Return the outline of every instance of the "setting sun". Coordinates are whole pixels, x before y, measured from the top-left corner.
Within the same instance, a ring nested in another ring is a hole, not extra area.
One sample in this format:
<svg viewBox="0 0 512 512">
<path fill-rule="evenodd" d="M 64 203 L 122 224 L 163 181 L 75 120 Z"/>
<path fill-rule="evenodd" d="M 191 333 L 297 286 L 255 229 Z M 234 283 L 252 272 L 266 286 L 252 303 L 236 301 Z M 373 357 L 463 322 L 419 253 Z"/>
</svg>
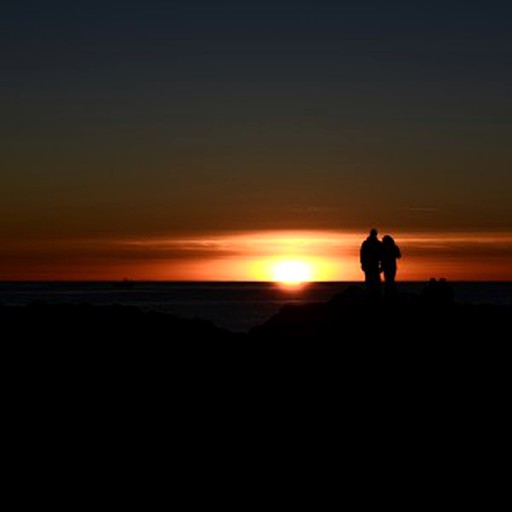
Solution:
<svg viewBox="0 0 512 512">
<path fill-rule="evenodd" d="M 275 282 L 292 285 L 296 285 L 311 281 L 312 277 L 312 270 L 309 264 L 299 261 L 286 260 L 288 261 L 282 261 L 276 264 L 273 270 L 273 278 Z"/>
</svg>

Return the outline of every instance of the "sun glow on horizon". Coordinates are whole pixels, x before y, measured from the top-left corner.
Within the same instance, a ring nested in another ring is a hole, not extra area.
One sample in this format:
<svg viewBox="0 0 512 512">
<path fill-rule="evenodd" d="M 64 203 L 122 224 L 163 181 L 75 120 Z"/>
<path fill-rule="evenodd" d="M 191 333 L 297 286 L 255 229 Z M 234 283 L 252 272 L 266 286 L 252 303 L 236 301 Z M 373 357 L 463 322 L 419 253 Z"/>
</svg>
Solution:
<svg viewBox="0 0 512 512">
<path fill-rule="evenodd" d="M 284 260 L 275 264 L 273 271 L 273 281 L 284 285 L 299 286 L 305 283 L 311 282 L 313 273 L 311 265 L 303 261 L 297 260 Z"/>
<path fill-rule="evenodd" d="M 126 277 L 131 280 L 150 281 L 248 281 L 271 282 L 285 286 L 301 283 L 332 281 L 362 281 L 364 277 L 359 264 L 359 248 L 367 233 L 334 231 L 256 231 L 241 233 L 223 233 L 191 236 L 122 238 L 112 240 L 98 239 L 16 240 L 3 245 L 4 250 L 0 256 L 0 280 L 41 281 L 61 280 L 80 281 L 100 281 L 121 280 Z M 418 232 L 414 233 L 393 233 L 403 255 L 399 263 L 397 279 L 401 281 L 427 280 L 433 277 L 444 277 L 453 281 L 511 281 L 512 232 L 490 233 L 471 232 L 449 233 Z"/>
</svg>

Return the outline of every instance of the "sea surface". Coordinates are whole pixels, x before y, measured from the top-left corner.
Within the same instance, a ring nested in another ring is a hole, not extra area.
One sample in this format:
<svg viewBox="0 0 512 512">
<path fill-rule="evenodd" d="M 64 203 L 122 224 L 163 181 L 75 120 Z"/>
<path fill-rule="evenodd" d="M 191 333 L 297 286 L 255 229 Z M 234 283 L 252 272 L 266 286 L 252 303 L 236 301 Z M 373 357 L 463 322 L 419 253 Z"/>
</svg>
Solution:
<svg viewBox="0 0 512 512">
<path fill-rule="evenodd" d="M 209 283 L 195 282 L 129 282 L 125 283 L 87 282 L 21 282 L 11 283 L 0 283 L 0 304 L 9 305 L 24 305 L 37 301 L 43 301 L 49 304 L 71 303 L 75 304 L 86 303 L 96 305 L 110 305 L 115 304 L 136 306 L 144 310 L 153 310 L 169 313 L 188 318 L 201 318 L 209 320 L 219 326 L 235 331 L 245 331 L 263 322 L 275 313 L 285 304 L 325 301 L 353 284 L 361 285 L 361 283 L 313 283 L 300 287 L 290 288 L 271 283 L 251 282 L 247 283 L 235 282 Z M 452 283 L 457 301 L 468 303 L 512 304 L 512 282 L 493 283 L 487 282 L 466 282 L 462 283 Z M 405 292 L 419 292 L 426 283 L 399 283 L 399 290 Z"/>
</svg>

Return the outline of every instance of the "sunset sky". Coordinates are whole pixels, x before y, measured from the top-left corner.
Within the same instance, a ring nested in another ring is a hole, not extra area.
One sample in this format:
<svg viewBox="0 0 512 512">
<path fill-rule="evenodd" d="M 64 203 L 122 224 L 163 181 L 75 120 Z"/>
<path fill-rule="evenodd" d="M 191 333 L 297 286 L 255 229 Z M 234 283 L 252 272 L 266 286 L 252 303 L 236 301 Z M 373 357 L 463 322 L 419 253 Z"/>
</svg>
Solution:
<svg viewBox="0 0 512 512">
<path fill-rule="evenodd" d="M 398 279 L 427 279 L 432 276 L 454 279 L 512 280 L 512 5 L 504 2 L 282 1 L 43 1 L 26 0 L 0 7 L 0 280 L 71 279 L 272 280 L 274 266 L 283 260 L 306 261 L 315 280 L 362 280 L 357 255 L 360 244 L 372 227 L 394 235 L 404 254 Z"/>
</svg>

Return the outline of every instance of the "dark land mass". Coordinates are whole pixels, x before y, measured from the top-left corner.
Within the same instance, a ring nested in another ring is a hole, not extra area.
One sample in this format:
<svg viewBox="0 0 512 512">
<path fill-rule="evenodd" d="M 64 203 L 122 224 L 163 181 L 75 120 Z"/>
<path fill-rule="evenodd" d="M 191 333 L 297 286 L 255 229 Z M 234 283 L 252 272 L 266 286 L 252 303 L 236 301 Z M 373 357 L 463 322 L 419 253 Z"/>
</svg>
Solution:
<svg viewBox="0 0 512 512">
<path fill-rule="evenodd" d="M 172 350 L 188 349 L 189 345 L 200 346 L 216 341 L 232 341 L 263 342 L 268 339 L 331 341 L 334 347 L 357 350 L 372 346 L 390 348 L 400 343 L 412 350 L 429 343 L 433 346 L 442 343 L 447 348 L 454 344 L 506 343 L 512 317 L 512 305 L 459 304 L 454 301 L 452 288 L 447 282 L 434 280 L 427 284 L 421 294 L 398 294 L 392 297 L 369 297 L 361 287 L 353 286 L 326 302 L 285 306 L 267 321 L 245 334 L 235 333 L 215 326 L 212 322 L 200 319 L 188 319 L 153 311 L 145 312 L 133 306 L 55 305 L 39 302 L 24 306 L 0 306 L 0 321 L 4 329 L 4 347 L 38 343 L 49 346 L 53 343 L 65 343 L 69 351 L 79 346 L 102 344 L 104 351 L 110 346 L 126 347 L 136 345 L 142 350 L 151 346 Z M 274 344 L 271 351 L 279 350 L 279 346 Z M 218 351 L 226 345 L 214 345 Z M 310 344 L 309 349 L 314 350 L 315 344 Z"/>
<path fill-rule="evenodd" d="M 421 294 L 402 294 L 376 300 L 366 295 L 363 289 L 353 286 L 327 302 L 285 306 L 269 320 L 245 334 L 233 333 L 217 327 L 211 322 L 199 319 L 186 319 L 158 312 L 146 312 L 130 306 L 53 305 L 38 302 L 27 306 L 0 306 L 0 321 L 4 332 L 2 345 L 4 352 L 37 354 L 44 368 L 44 362 L 66 361 L 68 357 L 76 364 L 90 362 L 96 365 L 109 360 L 133 359 L 133 364 L 171 364 L 190 356 L 205 360 L 206 370 L 212 372 L 216 364 L 223 366 L 247 366 L 260 360 L 267 364 L 284 359 L 303 358 L 305 364 L 316 358 L 323 364 L 335 366 L 355 357 L 395 365 L 399 361 L 418 364 L 441 363 L 452 357 L 480 357 L 485 354 L 501 354 L 509 346 L 512 305 L 456 304 L 450 284 L 442 281 L 429 282 Z"/>
<path fill-rule="evenodd" d="M 400 473 L 400 486 L 411 488 L 431 475 L 454 486 L 453 475 L 468 477 L 481 467 L 494 467 L 509 434 L 510 344 L 511 306 L 463 305 L 454 303 L 446 283 L 430 283 L 422 295 L 400 295 L 391 300 L 372 301 L 356 286 L 324 303 L 285 307 L 272 318 L 247 334 L 233 334 L 202 320 L 189 320 L 124 306 L 96 307 L 85 305 L 53 306 L 40 303 L 24 307 L 0 307 L 2 331 L 1 354 L 4 388 L 2 407 L 6 442 L 16 451 L 15 467 L 30 463 L 32 470 L 45 474 L 51 461 L 65 467 L 91 468 L 110 482 L 110 471 L 134 473 L 134 463 L 150 468 L 166 464 L 189 476 L 199 468 L 212 478 L 224 462 L 234 468 L 261 468 L 281 484 L 283 470 L 296 480 L 318 469 L 323 481 L 339 480 L 338 467 L 345 467 L 352 475 L 362 475 L 371 468 L 379 481 Z"/>
<path fill-rule="evenodd" d="M 446 349 L 453 345 L 490 342 L 497 343 L 507 341 L 512 315 L 512 305 L 459 304 L 454 301 L 452 288 L 447 282 L 431 280 L 420 294 L 398 294 L 391 297 L 381 297 L 377 299 L 368 296 L 361 288 L 354 286 L 324 303 L 285 306 L 275 315 L 262 325 L 252 329 L 249 336 L 258 338 L 311 339 L 323 339 L 336 341 L 345 346 L 373 345 L 390 348 L 400 343 L 412 350 L 421 345 L 430 345 L 444 344 Z"/>
</svg>

